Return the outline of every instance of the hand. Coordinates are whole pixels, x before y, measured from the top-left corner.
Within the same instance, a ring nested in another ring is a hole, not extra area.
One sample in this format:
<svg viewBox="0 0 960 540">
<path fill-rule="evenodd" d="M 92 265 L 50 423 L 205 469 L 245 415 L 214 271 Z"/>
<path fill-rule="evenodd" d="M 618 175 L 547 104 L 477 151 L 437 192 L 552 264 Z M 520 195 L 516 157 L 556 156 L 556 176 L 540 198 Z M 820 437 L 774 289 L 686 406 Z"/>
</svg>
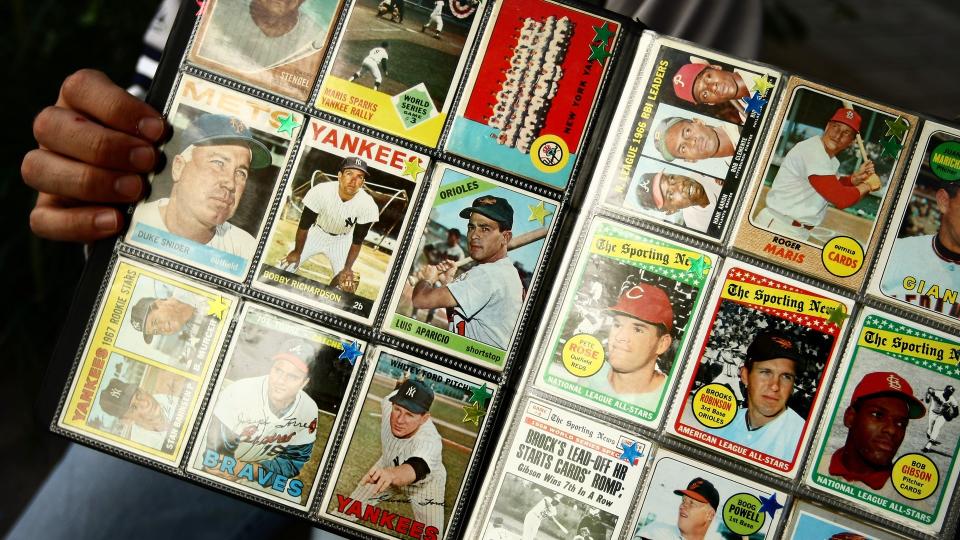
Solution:
<svg viewBox="0 0 960 540">
<path fill-rule="evenodd" d="M 443 260 L 437 266 L 439 274 L 437 280 L 444 286 L 450 283 L 455 276 L 457 268 L 454 262 L 447 260 Z"/>
<path fill-rule="evenodd" d="M 405 486 L 412 482 L 406 481 L 403 467 L 409 467 L 409 465 L 402 465 L 399 467 L 394 467 L 378 468 L 375 466 L 370 469 L 362 479 L 360 483 L 367 484 L 375 484 L 375 494 L 379 494 L 387 490 L 393 486 Z"/>
<path fill-rule="evenodd" d="M 290 265 L 299 266 L 300 261 L 301 257 L 301 252 L 295 250 L 291 250 L 280 262 L 280 265 L 283 266 Z"/>
<path fill-rule="evenodd" d="M 851 183 L 854 185 L 858 185 L 868 179 L 871 175 L 875 175 L 874 163 L 868 159 L 861 166 L 851 177 Z"/>
<path fill-rule="evenodd" d="M 419 269 L 416 274 L 417 281 L 424 281 L 432 285 L 439 280 L 439 265 L 425 265 Z"/>
</svg>

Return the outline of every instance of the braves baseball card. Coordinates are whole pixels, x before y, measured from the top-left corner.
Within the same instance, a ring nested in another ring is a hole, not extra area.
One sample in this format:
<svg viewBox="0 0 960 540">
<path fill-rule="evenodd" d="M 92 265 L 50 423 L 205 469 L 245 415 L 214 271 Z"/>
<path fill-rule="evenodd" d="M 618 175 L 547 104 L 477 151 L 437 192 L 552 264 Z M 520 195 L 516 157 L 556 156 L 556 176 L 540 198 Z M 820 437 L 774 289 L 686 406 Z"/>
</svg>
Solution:
<svg viewBox="0 0 960 540">
<path fill-rule="evenodd" d="M 255 275 L 254 287 L 308 306 L 334 312 L 369 324 L 377 311 L 404 232 L 413 210 L 418 188 L 425 180 L 429 157 L 401 147 L 333 124 L 311 119 L 307 125 L 294 166 Z"/>
<path fill-rule="evenodd" d="M 806 483 L 816 489 L 840 498 L 846 503 L 862 507 L 868 516 L 877 516 L 903 524 L 911 530 L 939 534 L 955 493 L 960 423 L 952 423 L 960 413 L 956 388 L 960 387 L 960 340 L 955 336 L 869 308 L 862 311 L 850 339 L 843 363 L 835 378 L 830 402 L 822 421 L 819 442 L 806 473 Z"/>
<path fill-rule="evenodd" d="M 167 119 L 173 128 L 173 137 L 163 148 L 168 163 L 161 172 L 150 176 L 150 195 L 136 206 L 125 241 L 134 246 L 235 281 L 244 280 L 257 249 L 258 241 L 294 139 L 304 121 L 303 115 L 185 74 L 179 81 Z"/>
<path fill-rule="evenodd" d="M 446 143 L 446 150 L 501 170 L 561 189 L 566 187 L 583 146 L 585 133 L 598 103 L 601 83 L 619 51 L 620 26 L 617 22 L 549 0 L 505 0 L 494 4 L 491 22 L 487 24 L 479 46 L 482 56 L 473 66 Z"/>
<path fill-rule="evenodd" d="M 804 540 L 813 538 L 827 540 L 905 540 L 905 538 L 890 531 L 866 524 L 845 515 L 838 514 L 805 501 L 801 501 L 793 507 L 790 522 L 785 529 L 783 539 L 788 540 Z"/>
<path fill-rule="evenodd" d="M 572 280 L 566 292 L 554 326 L 536 384 L 547 391 L 583 404 L 652 427 L 658 426 L 672 394 L 673 383 L 699 312 L 701 301 L 717 261 L 716 255 L 676 243 L 609 220 L 598 218 L 591 225 L 578 260 L 574 263 Z"/>
<path fill-rule="evenodd" d="M 220 484 L 306 511 L 317 491 L 316 480 L 329 448 L 328 439 L 337 426 L 354 378 L 355 367 L 366 345 L 352 338 L 251 303 L 245 303 L 191 455 L 188 471 Z"/>
<path fill-rule="evenodd" d="M 307 101 L 319 71 L 328 40 L 330 28 L 338 16 L 343 0 L 286 0 L 279 2 L 268 0 L 207 0 L 202 6 L 202 20 L 188 57 L 190 62 L 251 85 L 303 102 Z"/>
<path fill-rule="evenodd" d="M 623 120 L 608 133 L 605 154 L 607 188 L 603 200 L 606 206 L 620 212 L 638 216 L 713 242 L 723 241 L 734 218 L 733 211 L 748 180 L 747 171 L 761 144 L 778 89 L 780 74 L 762 65 L 752 64 L 677 40 L 645 33 L 631 69 L 631 79 L 640 82 L 624 95 L 617 117 Z"/>
<path fill-rule="evenodd" d="M 502 370 L 539 269 L 547 236 L 553 227 L 557 204 L 549 199 L 443 164 L 433 169 L 430 192 L 416 230 L 419 240 L 412 243 L 406 257 L 402 283 L 397 283 L 385 330 L 424 345 L 495 370 Z"/>
<path fill-rule="evenodd" d="M 394 351 L 382 349 L 366 359 L 367 375 L 356 406 L 351 426 L 339 451 L 339 457 L 321 510 L 322 516 L 383 538 L 435 540 L 452 537 L 449 533 L 452 523 L 461 519 L 466 500 L 460 499 L 468 479 L 473 473 L 474 453 L 488 425 L 486 414 L 498 390 L 497 385 Z"/>
<path fill-rule="evenodd" d="M 776 118 L 766 142 L 763 159 L 756 168 L 750 194 L 744 206 L 735 238 L 735 248 L 790 269 L 857 292 L 868 278 L 867 268 L 876 256 L 882 231 L 900 185 L 918 121 L 916 117 L 800 78 L 790 77 Z"/>
<path fill-rule="evenodd" d="M 57 421 L 58 427 L 108 445 L 166 465 L 176 466 L 180 461 L 210 375 L 211 369 L 219 354 L 226 329 L 232 318 L 237 299 L 188 280 L 125 258 L 119 258 L 110 275 Z"/>
</svg>

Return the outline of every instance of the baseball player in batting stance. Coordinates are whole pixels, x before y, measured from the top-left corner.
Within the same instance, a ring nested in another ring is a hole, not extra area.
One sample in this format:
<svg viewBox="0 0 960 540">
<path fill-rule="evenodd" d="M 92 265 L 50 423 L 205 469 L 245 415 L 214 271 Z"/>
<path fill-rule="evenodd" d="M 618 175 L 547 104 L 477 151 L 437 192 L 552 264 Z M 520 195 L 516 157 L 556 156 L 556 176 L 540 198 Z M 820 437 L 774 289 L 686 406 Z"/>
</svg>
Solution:
<svg viewBox="0 0 960 540">
<path fill-rule="evenodd" d="M 431 13 L 430 13 L 428 22 L 423 25 L 422 26 L 421 32 L 426 32 L 427 28 L 432 24 L 435 28 L 434 37 L 440 39 L 443 26 L 442 11 L 444 3 L 444 0 L 436 0 L 435 5 Z"/>
<path fill-rule="evenodd" d="M 366 70 L 370 72 L 374 79 L 374 90 L 378 90 L 382 82 L 382 75 L 387 75 L 388 46 L 388 42 L 384 41 L 379 46 L 371 49 L 362 61 L 360 67 L 348 80 L 352 82 L 361 76 L 363 71 Z"/>
<path fill-rule="evenodd" d="M 930 414 L 928 417 L 928 425 L 926 433 L 928 441 L 921 451 L 927 452 L 932 450 L 934 446 L 940 445 L 939 436 L 944 423 L 955 418 L 960 408 L 955 397 L 953 397 L 955 390 L 952 385 L 947 385 L 943 390 L 937 390 L 928 386 L 924 400 L 925 404 L 930 408 Z"/>
</svg>

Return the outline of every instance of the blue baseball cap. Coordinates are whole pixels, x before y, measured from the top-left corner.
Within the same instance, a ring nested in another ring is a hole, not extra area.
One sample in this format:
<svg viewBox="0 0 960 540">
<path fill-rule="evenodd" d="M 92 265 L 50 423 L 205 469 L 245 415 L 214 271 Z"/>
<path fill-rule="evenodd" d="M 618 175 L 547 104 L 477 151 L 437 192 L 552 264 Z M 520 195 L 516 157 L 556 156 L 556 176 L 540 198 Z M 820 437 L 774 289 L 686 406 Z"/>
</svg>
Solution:
<svg viewBox="0 0 960 540">
<path fill-rule="evenodd" d="M 183 143 L 185 148 L 191 145 L 206 146 L 227 143 L 241 144 L 249 148 L 252 154 L 250 166 L 251 169 L 258 169 L 266 167 L 272 163 L 271 153 L 264 144 L 254 138 L 249 128 L 241 120 L 231 116 L 207 113 L 196 118 L 186 129 L 183 134 Z"/>
</svg>

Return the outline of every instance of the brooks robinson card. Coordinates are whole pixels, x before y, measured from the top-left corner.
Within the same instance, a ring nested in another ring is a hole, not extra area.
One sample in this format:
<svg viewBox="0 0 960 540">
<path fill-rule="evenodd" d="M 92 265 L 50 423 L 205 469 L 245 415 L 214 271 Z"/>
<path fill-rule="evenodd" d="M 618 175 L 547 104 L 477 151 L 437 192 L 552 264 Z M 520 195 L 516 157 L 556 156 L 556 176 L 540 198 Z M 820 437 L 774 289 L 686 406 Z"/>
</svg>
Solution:
<svg viewBox="0 0 960 540">
<path fill-rule="evenodd" d="M 826 540 L 904 540 L 904 537 L 893 533 L 858 521 L 844 515 L 840 515 L 804 501 L 800 501 L 793 509 L 790 522 L 785 530 L 783 538 L 789 540 L 821 539 Z"/>
<path fill-rule="evenodd" d="M 219 353 L 225 330 L 231 319 L 237 300 L 177 276 L 121 257 L 112 271 L 78 367 L 58 419 L 58 426 L 101 442 L 171 466 L 179 463 L 213 364 Z"/>
</svg>

